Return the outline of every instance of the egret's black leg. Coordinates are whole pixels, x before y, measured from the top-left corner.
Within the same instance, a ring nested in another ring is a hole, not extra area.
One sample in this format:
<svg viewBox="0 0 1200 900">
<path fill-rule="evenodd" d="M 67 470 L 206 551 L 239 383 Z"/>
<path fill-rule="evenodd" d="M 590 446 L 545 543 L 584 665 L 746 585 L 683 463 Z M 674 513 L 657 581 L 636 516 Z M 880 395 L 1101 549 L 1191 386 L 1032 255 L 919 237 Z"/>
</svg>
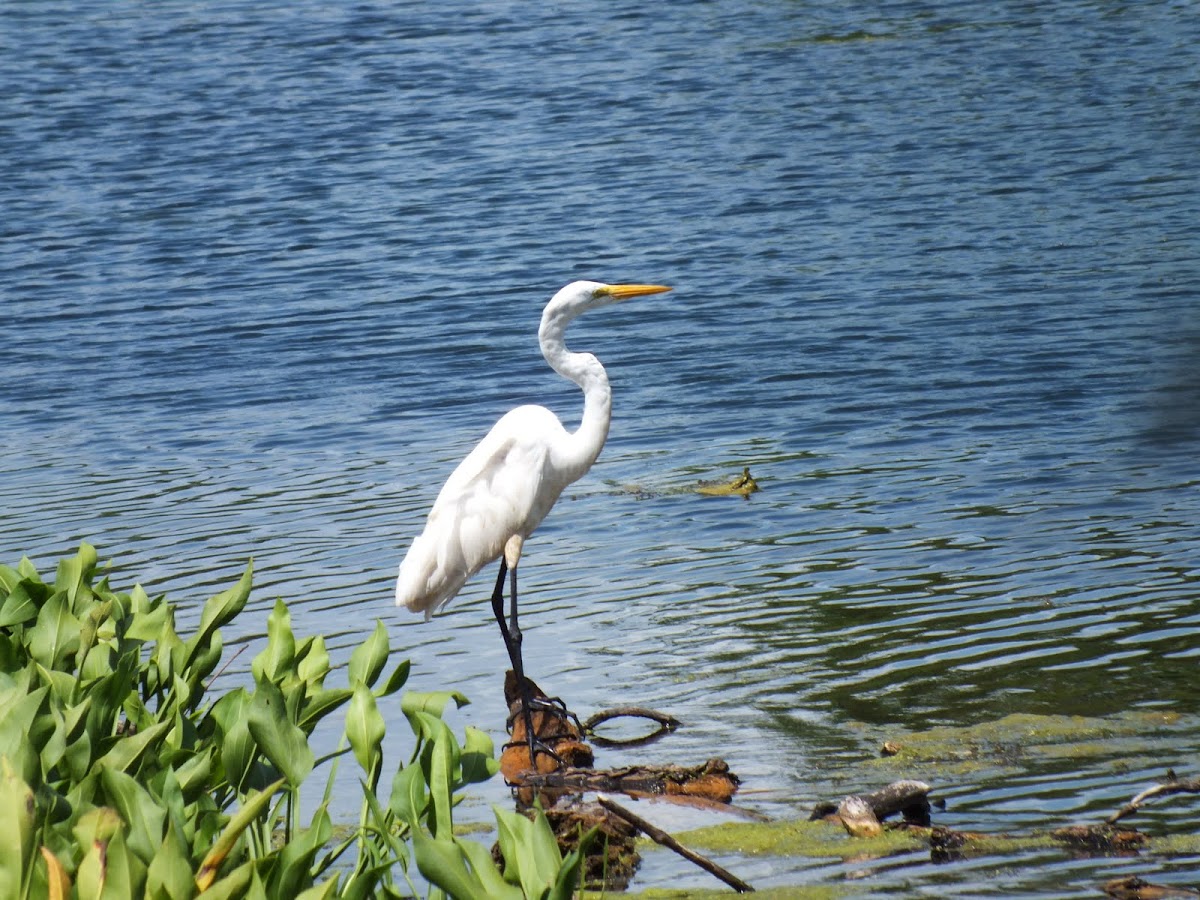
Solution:
<svg viewBox="0 0 1200 900">
<path fill-rule="evenodd" d="M 517 685 L 521 704 L 521 713 L 525 725 L 531 765 L 535 766 L 536 754 L 538 747 L 554 756 L 553 751 L 538 742 L 533 726 L 532 715 L 533 700 L 523 672 L 523 661 L 521 652 L 522 636 L 518 624 L 516 582 L 516 569 L 511 569 L 511 608 L 510 619 L 506 622 L 503 600 L 503 591 L 505 576 L 508 571 L 506 560 L 501 556 L 498 578 L 492 597 L 493 612 L 503 637 Z"/>
</svg>

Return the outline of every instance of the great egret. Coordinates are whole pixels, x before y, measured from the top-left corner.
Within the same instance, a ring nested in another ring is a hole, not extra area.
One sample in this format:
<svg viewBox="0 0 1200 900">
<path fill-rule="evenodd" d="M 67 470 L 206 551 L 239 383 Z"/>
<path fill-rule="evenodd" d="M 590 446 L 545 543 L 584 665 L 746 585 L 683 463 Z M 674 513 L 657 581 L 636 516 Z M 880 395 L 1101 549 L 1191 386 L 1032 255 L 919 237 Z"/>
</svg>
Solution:
<svg viewBox="0 0 1200 900">
<path fill-rule="evenodd" d="M 539 330 L 540 349 L 549 366 L 584 390 L 584 411 L 579 428 L 571 434 L 550 410 L 537 405 L 523 405 L 506 413 L 449 477 L 429 512 L 423 532 L 414 540 L 400 566 L 396 589 L 396 604 L 424 614 L 427 620 L 454 597 L 469 579 L 490 562 L 500 559 L 499 572 L 491 599 L 493 612 L 503 637 L 520 693 L 532 765 L 536 751 L 530 709 L 532 701 L 523 671 L 522 636 L 518 623 L 517 568 L 524 544 L 565 489 L 590 469 L 605 443 L 611 421 L 611 392 L 606 372 L 596 356 L 567 350 L 563 333 L 575 318 L 586 311 L 638 296 L 669 291 L 667 286 L 576 281 L 559 290 L 544 309 Z M 503 596 L 505 573 L 510 573 L 510 612 L 506 623 Z"/>
</svg>

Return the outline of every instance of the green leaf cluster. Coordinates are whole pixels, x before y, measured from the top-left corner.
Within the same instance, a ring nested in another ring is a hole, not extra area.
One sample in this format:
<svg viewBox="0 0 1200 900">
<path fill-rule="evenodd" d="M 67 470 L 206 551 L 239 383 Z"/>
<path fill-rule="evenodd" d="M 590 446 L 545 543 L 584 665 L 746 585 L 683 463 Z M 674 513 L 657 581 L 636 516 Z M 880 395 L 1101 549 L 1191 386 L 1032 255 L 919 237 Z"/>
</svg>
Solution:
<svg viewBox="0 0 1200 900">
<path fill-rule="evenodd" d="M 433 897 L 568 897 L 578 876 L 579 858 L 561 859 L 547 824 L 497 810 L 505 868 L 499 871 L 486 848 L 454 837 L 452 811 L 465 787 L 495 775 L 492 740 L 469 727 L 461 744 L 441 717 L 447 704 L 468 702 L 458 692 L 406 693 L 399 702 L 416 738 L 411 759 L 396 770 L 386 802 L 380 796 L 385 730 L 380 704 L 399 692 L 408 678 L 407 660 L 387 671 L 391 647 L 382 622 L 351 655 L 343 688 L 325 685 L 332 666 L 322 637 L 296 639 L 286 605 L 279 600 L 268 617 L 266 645 L 250 664 L 254 688 L 240 687 L 214 697 L 207 686 L 224 652 L 219 629 L 243 611 L 251 593 L 251 564 L 235 585 L 206 601 L 195 634 L 179 635 L 173 605 L 136 587 L 124 594 L 97 577 L 97 552 L 85 543 L 76 555 L 60 562 L 53 582 L 44 582 L 29 560 L 0 568 L 0 822 L 0 898 L 274 898 L 356 898 L 416 895 L 410 875 L 413 864 L 430 883 Z M 364 798 L 357 826 L 335 839 L 329 808 L 336 771 L 343 757 L 357 765 Z M 345 718 L 339 750 L 315 760 L 309 739 L 318 723 L 337 711 Z M 300 821 L 299 789 L 318 766 L 329 769 L 324 795 L 308 822 Z"/>
</svg>

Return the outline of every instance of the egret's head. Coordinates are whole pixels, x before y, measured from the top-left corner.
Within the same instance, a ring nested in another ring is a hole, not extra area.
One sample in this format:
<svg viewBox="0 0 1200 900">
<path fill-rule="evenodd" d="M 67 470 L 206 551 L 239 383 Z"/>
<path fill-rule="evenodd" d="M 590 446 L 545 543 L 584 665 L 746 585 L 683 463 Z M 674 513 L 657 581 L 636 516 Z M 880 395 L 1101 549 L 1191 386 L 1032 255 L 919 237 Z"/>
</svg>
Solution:
<svg viewBox="0 0 1200 900">
<path fill-rule="evenodd" d="M 543 315 L 543 323 L 554 322 L 561 327 L 585 311 L 640 296 L 671 291 L 670 287 L 658 285 L 640 284 L 607 284 L 589 281 L 578 281 L 567 285 L 557 292 L 547 305 Z"/>
</svg>

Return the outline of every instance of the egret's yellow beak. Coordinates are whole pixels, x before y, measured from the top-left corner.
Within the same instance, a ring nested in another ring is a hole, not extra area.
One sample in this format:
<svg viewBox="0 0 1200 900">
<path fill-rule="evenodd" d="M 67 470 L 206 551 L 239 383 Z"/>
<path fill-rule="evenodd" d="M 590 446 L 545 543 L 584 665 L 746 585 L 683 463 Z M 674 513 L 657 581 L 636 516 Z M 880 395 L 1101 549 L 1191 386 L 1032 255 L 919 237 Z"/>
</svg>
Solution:
<svg viewBox="0 0 1200 900">
<path fill-rule="evenodd" d="M 667 286 L 643 284 L 616 284 L 614 285 L 605 285 L 597 290 L 597 294 L 605 294 L 617 300 L 625 300 L 639 296 L 666 292 L 673 289 Z"/>
</svg>

